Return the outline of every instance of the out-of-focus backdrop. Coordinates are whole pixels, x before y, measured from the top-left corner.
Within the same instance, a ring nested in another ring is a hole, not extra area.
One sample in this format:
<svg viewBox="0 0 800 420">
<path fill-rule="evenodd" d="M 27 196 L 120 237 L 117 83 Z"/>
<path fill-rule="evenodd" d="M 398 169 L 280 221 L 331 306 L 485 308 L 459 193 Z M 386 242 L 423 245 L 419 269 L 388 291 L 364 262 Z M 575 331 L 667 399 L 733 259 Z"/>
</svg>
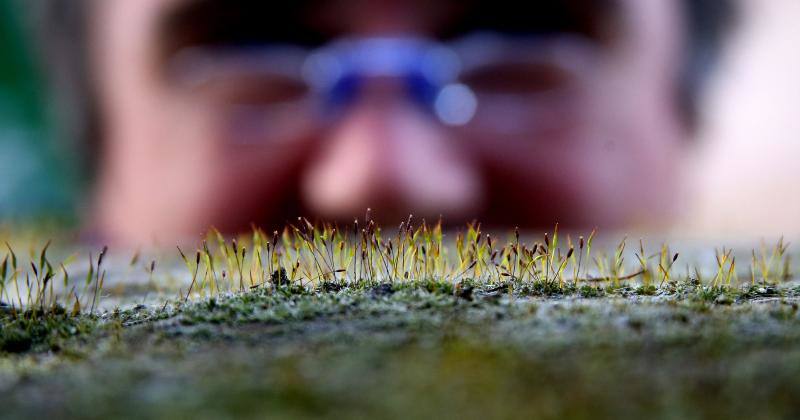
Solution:
<svg viewBox="0 0 800 420">
<path fill-rule="evenodd" d="M 41 217 L 73 218 L 78 197 L 76 169 L 62 157 L 70 154 L 57 151 L 55 138 L 59 135 L 53 126 L 52 110 L 47 102 L 47 93 L 34 53 L 30 47 L 30 35 L 13 0 L 0 0 L 0 218 L 21 220 Z"/>
<path fill-rule="evenodd" d="M 740 23 L 732 34 L 728 47 L 704 101 L 703 111 L 704 122 L 690 180 L 692 198 L 685 212 L 683 230 L 700 234 L 709 232 L 719 235 L 769 235 L 784 234 L 796 236 L 800 233 L 800 50 L 797 46 L 800 38 L 800 2 L 789 0 L 740 0 Z"/>
<path fill-rule="evenodd" d="M 681 235 L 754 236 L 785 233 L 790 236 L 800 235 L 800 78 L 800 3 L 795 0 L 740 0 L 735 27 L 730 33 L 720 60 L 701 102 L 698 141 L 691 148 L 691 165 L 680 174 L 688 185 L 679 201 L 683 204 L 673 230 Z M 43 216 L 73 219 L 85 217 L 87 207 L 86 180 L 73 150 L 65 150 L 70 143 L 61 141 L 57 114 L 61 111 L 51 101 L 37 57 L 32 48 L 32 35 L 13 0 L 0 0 L 0 220 L 30 220 Z"/>
</svg>

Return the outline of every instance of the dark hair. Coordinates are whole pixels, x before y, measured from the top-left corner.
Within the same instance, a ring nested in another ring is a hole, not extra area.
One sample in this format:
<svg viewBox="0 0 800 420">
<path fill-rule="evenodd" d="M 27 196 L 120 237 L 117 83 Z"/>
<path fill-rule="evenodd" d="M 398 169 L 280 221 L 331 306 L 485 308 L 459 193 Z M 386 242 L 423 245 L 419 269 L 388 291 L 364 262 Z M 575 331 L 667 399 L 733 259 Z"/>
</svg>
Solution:
<svg viewBox="0 0 800 420">
<path fill-rule="evenodd" d="M 25 1 L 19 0 L 19 6 L 30 11 L 31 26 L 38 41 L 43 66 L 51 84 L 53 102 L 58 110 L 56 123 L 61 136 L 69 139 L 77 152 L 98 150 L 100 114 L 93 89 L 92 72 L 87 59 L 87 12 L 93 0 L 59 0 Z M 686 124 L 692 129 L 696 124 L 698 99 L 704 84 L 716 61 L 727 28 L 731 26 L 734 9 L 733 0 L 681 0 L 685 15 L 686 51 L 680 79 L 677 102 Z M 93 163 L 93 159 L 82 159 L 87 168 Z"/>
</svg>

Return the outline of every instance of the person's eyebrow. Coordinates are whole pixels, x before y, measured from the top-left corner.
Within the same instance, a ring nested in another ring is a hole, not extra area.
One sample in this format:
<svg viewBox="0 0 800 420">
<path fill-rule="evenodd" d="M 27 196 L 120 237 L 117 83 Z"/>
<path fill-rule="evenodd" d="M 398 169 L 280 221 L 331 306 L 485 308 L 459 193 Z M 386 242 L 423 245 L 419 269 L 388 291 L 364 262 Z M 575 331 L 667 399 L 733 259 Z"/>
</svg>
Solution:
<svg viewBox="0 0 800 420">
<path fill-rule="evenodd" d="M 621 9 L 620 0 L 547 0 L 531 2 L 522 2 L 510 0 L 465 0 L 459 3 L 460 16 L 451 20 L 451 24 L 442 31 L 442 36 L 447 38 L 457 36 L 470 31 L 491 31 L 512 34 L 523 34 L 544 35 L 570 33 L 583 36 L 598 41 L 606 41 L 611 39 L 615 33 L 621 18 Z"/>
<path fill-rule="evenodd" d="M 311 0 L 302 1 L 298 0 L 275 2 L 252 0 L 191 0 L 180 3 L 162 14 L 157 23 L 156 38 L 163 55 L 190 46 L 207 45 L 242 45 L 280 42 L 304 45 L 317 45 L 324 41 L 325 37 L 305 23 L 307 18 L 307 11 L 319 2 Z"/>
<path fill-rule="evenodd" d="M 157 24 L 156 41 L 163 57 L 183 48 L 193 46 L 256 45 L 268 43 L 285 43 L 297 45 L 319 46 L 336 33 L 325 33 L 316 25 L 310 23 L 315 13 L 332 3 L 321 0 L 297 0 L 274 2 L 259 0 L 186 0 L 164 11 Z M 572 33 L 603 41 L 611 37 L 620 14 L 619 0 L 540 0 L 532 2 L 522 2 L 511 0 L 462 0 L 449 3 L 455 5 L 449 24 L 443 26 L 436 34 L 441 38 L 450 38 L 476 30 L 493 31 L 505 33 L 550 34 Z"/>
</svg>

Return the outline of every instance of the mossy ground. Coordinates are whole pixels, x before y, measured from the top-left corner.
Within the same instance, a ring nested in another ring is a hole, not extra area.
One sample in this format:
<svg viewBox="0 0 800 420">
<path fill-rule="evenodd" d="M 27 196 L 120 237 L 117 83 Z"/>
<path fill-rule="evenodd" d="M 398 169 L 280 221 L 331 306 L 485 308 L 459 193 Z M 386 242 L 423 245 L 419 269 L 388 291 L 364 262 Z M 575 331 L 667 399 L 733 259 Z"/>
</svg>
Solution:
<svg viewBox="0 0 800 420">
<path fill-rule="evenodd" d="M 658 288 L 617 287 L 545 288 L 531 284 L 500 283 L 453 286 L 450 282 L 430 282 L 388 285 L 323 286 L 314 291 L 298 287 L 258 288 L 247 292 L 106 313 L 102 316 L 4 318 L 1 335 L 5 343 L 12 332 L 29 335 L 25 348 L 6 348 L 0 359 L 0 416 L 89 418 L 130 417 L 211 418 L 237 417 L 486 418 L 621 418 L 753 418 L 798 417 L 800 392 L 800 319 L 797 290 L 790 285 L 736 289 L 711 288 L 687 281 L 673 281 Z"/>
</svg>

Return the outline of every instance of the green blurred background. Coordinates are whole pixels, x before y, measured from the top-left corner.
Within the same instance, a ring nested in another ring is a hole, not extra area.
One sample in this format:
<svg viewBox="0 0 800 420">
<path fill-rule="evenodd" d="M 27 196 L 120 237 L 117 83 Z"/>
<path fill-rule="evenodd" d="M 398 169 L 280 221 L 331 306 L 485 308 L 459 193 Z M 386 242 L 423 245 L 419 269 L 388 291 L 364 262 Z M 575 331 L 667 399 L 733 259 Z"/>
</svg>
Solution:
<svg viewBox="0 0 800 420">
<path fill-rule="evenodd" d="M 70 155 L 59 150 L 60 145 L 55 140 L 58 134 L 54 124 L 42 75 L 37 67 L 36 59 L 19 6 L 15 8 L 15 0 L 0 0 L 0 87 L 0 220 L 28 221 L 43 218 L 73 219 L 79 191 L 75 167 L 62 156 Z"/>
</svg>

